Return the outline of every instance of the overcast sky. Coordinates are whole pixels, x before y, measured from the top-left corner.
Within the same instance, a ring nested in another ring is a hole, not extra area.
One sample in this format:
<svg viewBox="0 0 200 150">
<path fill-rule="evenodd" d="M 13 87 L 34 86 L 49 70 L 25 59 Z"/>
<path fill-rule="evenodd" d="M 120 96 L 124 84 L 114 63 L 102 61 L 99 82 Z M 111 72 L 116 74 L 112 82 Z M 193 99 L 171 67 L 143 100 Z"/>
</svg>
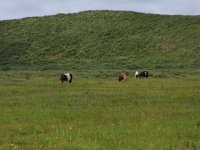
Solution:
<svg viewBox="0 0 200 150">
<path fill-rule="evenodd" d="M 200 15 L 200 0 L 0 0 L 0 20 L 15 19 L 27 17 L 38 16 L 52 15 L 60 13 L 71 13 L 83 11 L 88 10 L 123 10 L 140 12 L 149 13 L 159 14 L 180 15 Z"/>
</svg>

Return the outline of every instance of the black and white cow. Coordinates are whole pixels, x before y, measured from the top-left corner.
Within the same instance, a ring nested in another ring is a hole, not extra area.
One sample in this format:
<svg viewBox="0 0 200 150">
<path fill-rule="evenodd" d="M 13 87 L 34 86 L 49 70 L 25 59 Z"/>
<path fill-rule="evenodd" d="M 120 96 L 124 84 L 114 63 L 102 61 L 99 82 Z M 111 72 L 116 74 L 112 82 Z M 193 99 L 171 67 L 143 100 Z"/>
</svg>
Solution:
<svg viewBox="0 0 200 150">
<path fill-rule="evenodd" d="M 149 74 L 148 71 L 143 71 L 139 73 L 137 70 L 135 73 L 135 78 L 148 78 Z"/>
<path fill-rule="evenodd" d="M 72 74 L 70 73 L 62 73 L 60 77 L 60 80 L 62 84 L 65 80 L 67 82 L 68 80 L 70 84 L 72 81 Z"/>
</svg>

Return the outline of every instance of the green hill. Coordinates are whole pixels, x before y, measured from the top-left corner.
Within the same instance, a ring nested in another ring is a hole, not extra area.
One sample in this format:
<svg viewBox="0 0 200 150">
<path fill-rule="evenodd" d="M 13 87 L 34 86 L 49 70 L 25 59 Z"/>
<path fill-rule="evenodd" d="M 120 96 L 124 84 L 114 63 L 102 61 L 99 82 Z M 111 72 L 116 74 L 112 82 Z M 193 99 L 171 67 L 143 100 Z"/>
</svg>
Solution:
<svg viewBox="0 0 200 150">
<path fill-rule="evenodd" d="M 59 14 L 54 16 L 50 16 L 27 18 L 15 20 L 0 21 L 0 64 L 1 68 L 7 66 L 11 68 L 24 66 L 24 68 L 37 67 L 49 67 L 53 68 L 66 67 L 77 69 L 82 69 L 95 68 L 100 69 L 104 68 L 111 69 L 124 68 L 124 69 L 147 68 L 155 69 L 162 68 L 200 68 L 200 16 L 168 16 L 119 11 L 87 11 L 74 14 Z"/>
</svg>

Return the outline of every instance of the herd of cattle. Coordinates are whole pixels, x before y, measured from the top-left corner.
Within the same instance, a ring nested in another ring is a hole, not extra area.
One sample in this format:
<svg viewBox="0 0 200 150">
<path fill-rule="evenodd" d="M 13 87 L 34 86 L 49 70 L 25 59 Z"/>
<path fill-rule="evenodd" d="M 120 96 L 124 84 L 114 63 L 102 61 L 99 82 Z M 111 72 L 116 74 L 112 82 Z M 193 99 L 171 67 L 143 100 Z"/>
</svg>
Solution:
<svg viewBox="0 0 200 150">
<path fill-rule="evenodd" d="M 149 75 L 148 71 L 144 71 L 140 72 L 136 71 L 135 74 L 135 78 L 148 78 L 149 76 Z M 128 73 L 126 72 L 121 72 L 118 77 L 118 81 L 126 80 L 128 75 Z"/>
<path fill-rule="evenodd" d="M 71 73 L 62 73 L 60 77 L 61 84 L 62 83 L 65 81 L 71 83 L 72 83 L 72 81 L 73 77 Z M 148 78 L 149 76 L 149 75 L 148 71 L 144 71 L 140 72 L 136 71 L 134 76 L 136 77 L 134 78 Z M 127 80 L 128 73 L 126 72 L 120 72 L 118 76 L 118 80 L 119 82 L 123 80 Z"/>
</svg>

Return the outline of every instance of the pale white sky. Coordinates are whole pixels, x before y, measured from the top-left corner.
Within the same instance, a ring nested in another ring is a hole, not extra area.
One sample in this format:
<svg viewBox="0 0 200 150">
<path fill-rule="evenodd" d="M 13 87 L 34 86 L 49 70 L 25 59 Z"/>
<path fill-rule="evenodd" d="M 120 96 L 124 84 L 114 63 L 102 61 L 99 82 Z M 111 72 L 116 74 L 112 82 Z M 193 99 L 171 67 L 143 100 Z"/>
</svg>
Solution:
<svg viewBox="0 0 200 150">
<path fill-rule="evenodd" d="M 200 0 L 0 0 L 0 20 L 15 19 L 27 17 L 38 16 L 52 15 L 60 13 L 73 13 L 88 10 L 123 10 L 140 12 L 149 13 L 159 14 L 180 15 L 200 15 Z"/>
</svg>

